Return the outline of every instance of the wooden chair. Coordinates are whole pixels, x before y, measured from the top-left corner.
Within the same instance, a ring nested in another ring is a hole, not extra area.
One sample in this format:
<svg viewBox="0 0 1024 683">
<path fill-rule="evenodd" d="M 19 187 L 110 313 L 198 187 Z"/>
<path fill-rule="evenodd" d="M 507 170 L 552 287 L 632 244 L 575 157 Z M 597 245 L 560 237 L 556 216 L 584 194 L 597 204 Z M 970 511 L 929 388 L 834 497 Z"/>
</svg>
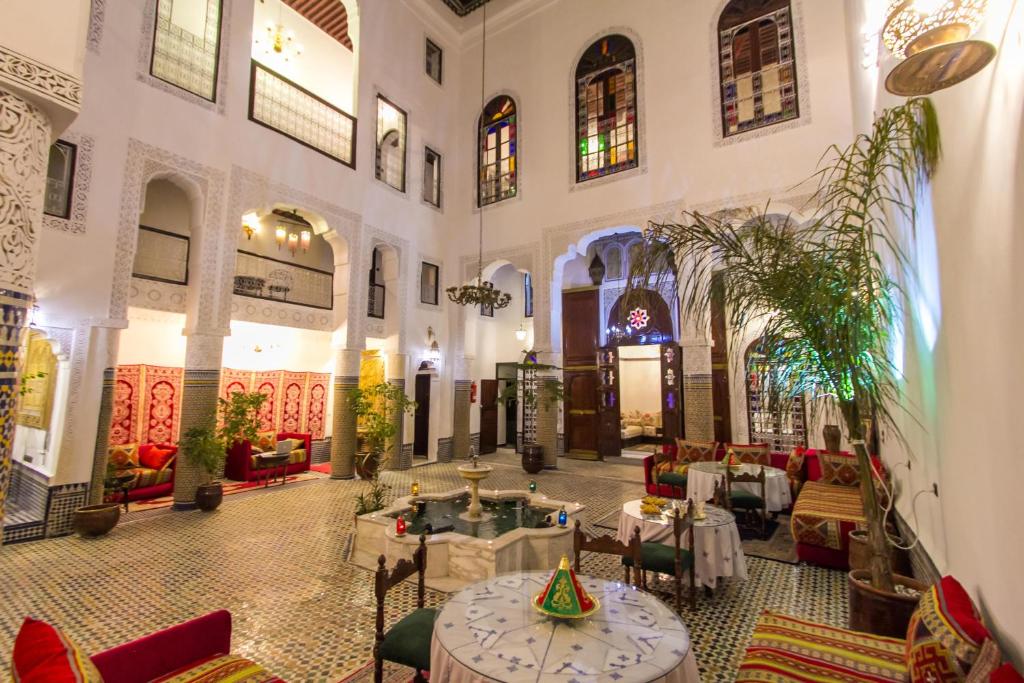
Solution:
<svg viewBox="0 0 1024 683">
<path fill-rule="evenodd" d="M 640 587 L 641 548 L 640 527 L 635 525 L 629 544 L 624 544 L 613 537 L 606 535 L 591 539 L 581 530 L 580 520 L 576 519 L 573 536 L 574 558 L 574 571 L 580 573 L 580 552 L 585 551 L 621 556 L 624 569 L 624 579 L 625 583 Z M 630 581 L 630 567 L 633 567 L 633 582 Z"/>
<path fill-rule="evenodd" d="M 695 563 L 693 525 L 693 505 L 689 505 L 685 516 L 680 516 L 678 507 L 674 511 L 672 536 L 675 545 L 669 546 L 659 543 L 642 543 L 641 549 L 642 573 L 641 587 L 647 590 L 647 570 L 674 576 L 675 600 L 676 612 L 681 612 L 681 599 L 682 573 L 688 570 L 689 578 L 689 600 L 691 609 L 696 609 Z M 684 534 L 688 537 L 685 546 L 682 540 Z"/>
<path fill-rule="evenodd" d="M 761 534 L 762 539 L 766 534 L 767 509 L 766 498 L 766 476 L 764 467 L 761 466 L 757 475 L 744 473 L 735 473 L 727 467 L 725 477 L 725 500 L 730 511 L 737 509 L 742 510 L 747 514 L 759 510 Z M 760 495 L 741 489 L 733 491 L 733 484 L 745 482 L 759 485 Z"/>
<path fill-rule="evenodd" d="M 383 678 L 383 660 L 414 668 L 416 672 L 413 680 L 417 683 L 426 683 L 422 673 L 430 670 L 430 646 L 436 612 L 433 608 L 424 608 L 426 553 L 425 535 L 421 535 L 412 561 L 401 559 L 390 573 L 385 569 L 386 559 L 383 554 L 379 556 L 375 579 L 375 593 L 377 606 L 375 642 L 373 647 L 374 665 L 374 683 L 381 683 Z M 417 595 L 417 609 L 404 617 L 385 634 L 384 630 L 384 603 L 386 592 L 409 577 L 418 572 Z"/>
</svg>

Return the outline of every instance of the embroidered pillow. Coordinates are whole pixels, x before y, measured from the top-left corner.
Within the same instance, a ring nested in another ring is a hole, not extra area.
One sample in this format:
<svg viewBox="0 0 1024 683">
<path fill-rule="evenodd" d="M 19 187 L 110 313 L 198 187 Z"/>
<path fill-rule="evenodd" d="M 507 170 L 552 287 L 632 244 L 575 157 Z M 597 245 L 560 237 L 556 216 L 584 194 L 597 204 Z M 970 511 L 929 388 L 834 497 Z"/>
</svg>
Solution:
<svg viewBox="0 0 1024 683">
<path fill-rule="evenodd" d="M 45 622 L 26 617 L 15 640 L 12 658 L 12 679 L 20 683 L 102 683 L 102 678 L 89 657 L 80 650 L 77 645 L 58 629 Z"/>
<path fill-rule="evenodd" d="M 804 480 L 803 468 L 805 459 L 805 450 L 803 446 L 796 446 L 791 452 L 787 461 L 786 468 L 786 473 L 792 493 L 794 497 L 798 494 Z"/>
<path fill-rule="evenodd" d="M 655 461 L 652 470 L 652 476 L 654 483 L 658 483 L 658 476 L 664 473 L 673 471 L 674 465 L 671 455 L 656 454 L 654 455 Z"/>
<path fill-rule="evenodd" d="M 1001 666 L 992 673 L 990 679 L 990 683 L 1024 683 L 1024 678 L 1009 662 Z"/>
<path fill-rule="evenodd" d="M 689 463 L 713 460 L 717 449 L 717 442 L 713 441 L 697 441 L 680 439 L 676 439 L 678 458 L 681 462 Z"/>
<path fill-rule="evenodd" d="M 109 459 L 113 466 L 117 470 L 134 468 L 139 466 L 139 452 L 138 444 L 122 444 L 124 445 L 111 446 L 109 450 Z"/>
<path fill-rule="evenodd" d="M 819 451 L 818 458 L 821 468 L 821 475 L 820 482 L 824 484 L 847 486 L 859 486 L 859 469 L 856 457 L 835 454 Z"/>
<path fill-rule="evenodd" d="M 263 452 L 276 450 L 276 434 L 273 432 L 262 432 L 257 435 L 257 441 L 256 446 Z"/>
<path fill-rule="evenodd" d="M 157 447 L 153 447 L 141 452 L 139 460 L 141 467 L 157 470 L 163 469 L 171 460 L 174 456 L 174 451 L 170 449 L 162 449 Z"/>
<path fill-rule="evenodd" d="M 739 461 L 746 464 L 755 464 L 767 466 L 771 466 L 770 455 L 770 446 L 766 443 L 761 444 L 726 444 L 726 450 L 731 449 Z"/>
<path fill-rule="evenodd" d="M 687 463 L 679 462 L 674 469 L 675 473 L 686 476 L 688 468 L 689 465 Z"/>
<path fill-rule="evenodd" d="M 988 656 L 982 657 L 983 646 L 990 636 L 966 590 L 952 576 L 945 576 L 939 583 L 932 586 L 923 594 L 908 626 L 906 646 L 908 669 L 912 683 L 964 681 L 969 673 L 972 680 L 984 680 L 998 665 L 998 656 L 991 662 L 992 645 L 987 648 Z"/>
</svg>

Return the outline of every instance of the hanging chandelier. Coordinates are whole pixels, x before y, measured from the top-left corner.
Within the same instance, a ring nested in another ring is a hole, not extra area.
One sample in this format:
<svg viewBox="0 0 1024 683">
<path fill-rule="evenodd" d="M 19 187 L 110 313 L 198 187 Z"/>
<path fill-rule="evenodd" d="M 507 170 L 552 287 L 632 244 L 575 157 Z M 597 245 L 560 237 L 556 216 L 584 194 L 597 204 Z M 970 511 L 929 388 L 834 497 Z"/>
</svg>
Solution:
<svg viewBox="0 0 1024 683">
<path fill-rule="evenodd" d="M 446 289 L 447 297 L 454 303 L 464 306 L 479 306 L 486 308 L 503 309 L 511 303 L 511 295 L 495 288 L 492 282 L 484 280 L 482 273 L 483 261 L 483 216 L 484 210 L 481 206 L 479 213 L 478 266 L 475 282 L 458 287 L 454 286 Z M 485 104 L 486 31 L 486 16 L 487 6 L 483 4 L 482 31 L 481 88 L 481 112 Z"/>
<path fill-rule="evenodd" d="M 302 45 L 296 41 L 294 32 L 286 27 L 282 20 L 282 14 L 283 0 L 278 4 L 278 16 L 277 21 L 268 20 L 265 25 L 265 37 L 261 38 L 254 34 L 254 45 L 260 49 L 264 58 L 273 56 L 288 64 L 302 55 L 303 49 Z M 262 5 L 265 0 L 261 0 Z"/>
<path fill-rule="evenodd" d="M 882 33 L 883 42 L 893 55 L 902 60 L 890 73 L 886 79 L 886 89 L 895 94 L 905 96 L 925 95 L 949 87 L 969 78 L 982 69 L 994 58 L 997 49 L 991 43 L 970 38 L 984 19 L 988 0 L 890 0 L 885 24 Z"/>
</svg>

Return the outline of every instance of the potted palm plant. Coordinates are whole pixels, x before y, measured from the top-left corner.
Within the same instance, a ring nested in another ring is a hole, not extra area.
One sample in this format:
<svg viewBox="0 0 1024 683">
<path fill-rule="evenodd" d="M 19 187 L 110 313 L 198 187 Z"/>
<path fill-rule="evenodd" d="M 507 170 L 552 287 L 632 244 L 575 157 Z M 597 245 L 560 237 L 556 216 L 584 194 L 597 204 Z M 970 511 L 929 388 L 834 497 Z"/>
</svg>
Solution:
<svg viewBox="0 0 1024 683">
<path fill-rule="evenodd" d="M 815 174 L 814 217 L 802 224 L 771 214 L 770 210 L 711 216 L 686 211 L 681 222 L 650 225 L 643 254 L 631 272 L 630 295 L 641 296 L 648 277 L 659 277 L 666 260 L 683 272 L 678 282 L 684 311 L 700 322 L 710 311 L 713 272 L 723 275 L 724 297 L 733 330 L 737 333 L 753 325 L 762 327 L 768 377 L 762 391 L 770 409 L 786 411 L 796 397 L 806 397 L 812 411 L 830 408 L 842 421 L 857 459 L 868 532 L 868 569 L 849 573 L 851 628 L 902 636 L 922 585 L 891 570 L 887 512 L 876 487 L 878 480 L 866 445 L 865 418 L 890 426 L 894 435 L 901 436 L 892 415 L 901 398 L 900 373 L 891 356 L 894 335 L 901 323 L 902 278 L 912 278 L 896 223 L 902 220 L 914 225 L 916 193 L 930 178 L 940 159 L 940 138 L 935 110 L 929 99 L 917 98 L 882 113 L 869 134 L 860 135 L 847 148 L 831 147 Z"/>
<path fill-rule="evenodd" d="M 226 453 L 225 442 L 216 428 L 214 420 L 210 419 L 207 423 L 191 427 L 186 431 L 181 443 L 182 450 L 186 459 L 203 473 L 203 481 L 196 489 L 196 505 L 201 511 L 214 511 L 222 502 L 223 494 L 222 484 L 219 480 L 223 470 Z"/>
<path fill-rule="evenodd" d="M 395 417 L 402 412 L 409 413 L 415 409 L 416 403 L 407 397 L 402 387 L 385 382 L 381 382 L 371 386 L 354 390 L 353 395 L 353 406 L 360 425 L 360 431 L 364 437 L 367 451 L 356 455 L 356 470 L 361 479 L 373 479 L 378 471 L 383 455 L 391 445 L 396 435 L 397 428 Z"/>
<path fill-rule="evenodd" d="M 540 407 L 551 409 L 563 398 L 563 383 L 555 377 L 547 377 L 542 381 L 538 380 L 538 373 L 558 370 L 556 366 L 537 362 L 537 352 L 525 350 L 523 359 L 517 365 L 517 382 L 507 384 L 497 401 L 501 403 L 514 399 L 521 395 L 524 416 L 531 414 Z M 544 453 L 543 446 L 537 442 L 536 419 L 524 419 L 523 431 L 522 468 L 529 474 L 538 474 L 544 468 Z"/>
</svg>

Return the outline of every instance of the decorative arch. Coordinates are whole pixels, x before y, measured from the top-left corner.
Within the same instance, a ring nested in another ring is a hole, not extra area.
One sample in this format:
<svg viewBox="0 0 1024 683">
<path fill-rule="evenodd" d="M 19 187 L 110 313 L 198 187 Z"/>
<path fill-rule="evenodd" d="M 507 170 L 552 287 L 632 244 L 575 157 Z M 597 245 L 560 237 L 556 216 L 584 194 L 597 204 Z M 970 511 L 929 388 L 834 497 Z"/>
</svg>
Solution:
<svg viewBox="0 0 1024 683">
<path fill-rule="evenodd" d="M 509 94 L 500 94 L 490 100 L 483 109 L 478 121 L 478 146 L 477 162 L 478 177 L 477 204 L 478 208 L 514 197 L 518 190 L 518 161 L 517 106 L 515 100 Z"/>
<path fill-rule="evenodd" d="M 670 342 L 674 339 L 674 324 L 670 308 L 660 293 L 653 290 L 639 290 L 639 300 L 643 303 L 630 306 L 626 305 L 625 295 L 620 296 L 612 306 L 606 322 L 606 328 L 609 332 L 607 343 L 613 346 L 643 344 L 658 344 Z"/>
<path fill-rule="evenodd" d="M 614 33 L 602 37 L 592 43 L 578 60 L 575 73 L 576 94 L 575 101 L 576 123 L 576 182 L 583 182 L 633 168 L 639 165 L 637 114 L 637 65 L 636 50 L 631 40 L 623 34 Z"/>
<path fill-rule="evenodd" d="M 349 19 L 346 7 L 340 0 L 282 0 L 290 7 L 319 28 L 325 33 L 349 49 L 353 51 L 353 43 L 349 33 Z"/>
</svg>

